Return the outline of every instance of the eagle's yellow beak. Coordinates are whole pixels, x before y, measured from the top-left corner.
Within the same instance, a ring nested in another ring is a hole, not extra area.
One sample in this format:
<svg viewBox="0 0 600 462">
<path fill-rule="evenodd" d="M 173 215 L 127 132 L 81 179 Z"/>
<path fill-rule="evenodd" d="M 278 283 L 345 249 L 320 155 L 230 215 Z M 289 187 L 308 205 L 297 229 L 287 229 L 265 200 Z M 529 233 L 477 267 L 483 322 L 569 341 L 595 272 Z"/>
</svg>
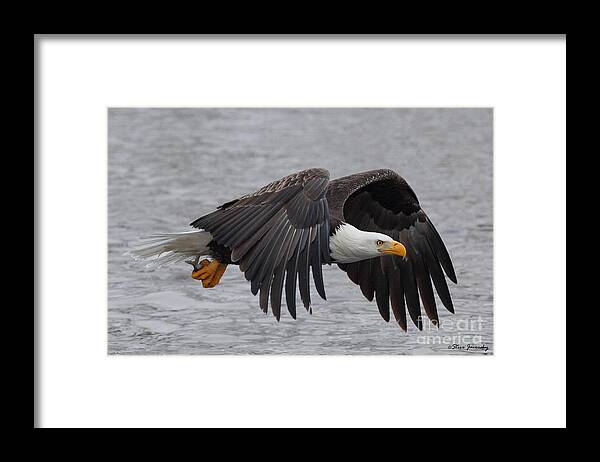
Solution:
<svg viewBox="0 0 600 462">
<path fill-rule="evenodd" d="M 384 247 L 382 250 L 383 253 L 397 255 L 402 257 L 406 257 L 406 249 L 404 245 L 396 241 L 392 241 L 392 242 L 385 243 Z"/>
</svg>

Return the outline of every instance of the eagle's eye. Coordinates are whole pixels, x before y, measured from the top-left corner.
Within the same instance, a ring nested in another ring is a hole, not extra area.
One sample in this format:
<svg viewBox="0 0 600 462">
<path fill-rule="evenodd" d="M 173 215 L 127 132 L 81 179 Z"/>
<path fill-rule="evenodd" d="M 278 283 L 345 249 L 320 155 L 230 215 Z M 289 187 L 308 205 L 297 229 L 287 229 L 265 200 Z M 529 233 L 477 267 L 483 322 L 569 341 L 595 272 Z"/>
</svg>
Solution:
<svg viewBox="0 0 600 462">
<path fill-rule="evenodd" d="M 377 240 L 377 245 L 379 246 L 383 245 L 384 242 L 381 240 Z"/>
</svg>

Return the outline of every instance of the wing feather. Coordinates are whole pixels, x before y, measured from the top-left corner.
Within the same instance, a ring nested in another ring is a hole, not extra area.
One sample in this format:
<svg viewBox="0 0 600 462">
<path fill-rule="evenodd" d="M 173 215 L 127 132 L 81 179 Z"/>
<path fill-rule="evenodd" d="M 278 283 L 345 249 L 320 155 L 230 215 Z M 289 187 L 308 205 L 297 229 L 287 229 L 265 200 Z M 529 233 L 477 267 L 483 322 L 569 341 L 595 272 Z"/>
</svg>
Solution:
<svg viewBox="0 0 600 462">
<path fill-rule="evenodd" d="M 388 278 L 383 273 L 382 267 L 384 256 L 372 265 L 373 276 L 375 284 L 375 295 L 376 301 L 380 314 L 385 321 L 389 323 L 390 317 L 389 292 Z"/>
<path fill-rule="evenodd" d="M 302 248 L 299 258 L 298 269 L 298 282 L 301 299 L 307 311 L 312 312 L 311 307 L 311 300 L 309 286 L 309 255 L 308 246 L 309 248 L 310 231 L 305 237 L 305 243 Z"/>
<path fill-rule="evenodd" d="M 397 268 L 399 264 L 395 261 L 400 257 L 393 256 L 392 259 L 386 259 L 386 264 L 384 267 L 384 271 L 388 277 L 389 288 L 390 292 L 390 300 L 393 314 L 400 327 L 405 331 L 407 330 L 407 323 L 405 301 L 401 275 Z"/>
<path fill-rule="evenodd" d="M 298 234 L 295 238 L 295 245 L 292 247 L 293 251 L 292 258 L 289 259 L 286 268 L 286 279 L 285 283 L 286 303 L 289 312 L 293 319 L 296 319 L 296 290 L 298 266 L 300 247 L 298 244 L 303 237 L 305 230 L 298 230 Z"/>
<path fill-rule="evenodd" d="M 360 287 L 361 291 L 366 298 L 370 301 L 372 301 L 374 296 L 374 288 L 371 271 L 372 259 L 367 260 L 363 260 L 359 262 L 359 277 Z"/>
<path fill-rule="evenodd" d="M 310 250 L 310 264 L 316 289 L 318 293 L 322 299 L 326 300 L 326 296 L 325 291 L 322 270 L 322 264 L 320 259 L 321 253 L 320 247 L 321 243 L 320 234 L 320 230 L 318 227 L 316 230 L 316 236 Z"/>
</svg>

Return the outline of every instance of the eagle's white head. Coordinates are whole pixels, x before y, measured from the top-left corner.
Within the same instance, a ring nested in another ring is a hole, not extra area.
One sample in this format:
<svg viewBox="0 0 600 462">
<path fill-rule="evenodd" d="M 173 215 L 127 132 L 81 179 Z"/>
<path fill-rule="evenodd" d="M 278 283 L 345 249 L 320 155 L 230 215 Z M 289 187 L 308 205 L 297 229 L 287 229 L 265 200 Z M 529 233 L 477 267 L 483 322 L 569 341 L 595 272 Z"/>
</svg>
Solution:
<svg viewBox="0 0 600 462">
<path fill-rule="evenodd" d="M 349 263 L 381 256 L 385 254 L 397 255 L 406 258 L 406 249 L 404 245 L 396 241 L 391 237 L 381 233 L 362 231 L 347 223 L 342 223 L 335 232 L 329 239 L 331 256 L 336 262 L 343 263 Z"/>
</svg>

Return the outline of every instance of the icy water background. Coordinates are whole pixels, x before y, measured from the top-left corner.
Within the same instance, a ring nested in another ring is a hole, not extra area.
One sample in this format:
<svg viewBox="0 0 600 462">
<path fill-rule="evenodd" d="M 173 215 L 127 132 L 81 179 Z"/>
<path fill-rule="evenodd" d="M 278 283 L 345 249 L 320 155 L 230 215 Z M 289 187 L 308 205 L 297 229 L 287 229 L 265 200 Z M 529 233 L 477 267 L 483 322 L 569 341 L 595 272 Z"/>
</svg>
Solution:
<svg viewBox="0 0 600 462">
<path fill-rule="evenodd" d="M 491 354 L 493 350 L 493 318 L 492 109 L 303 109 L 108 109 L 108 353 L 117 354 Z M 205 289 L 189 276 L 191 267 L 184 263 L 151 271 L 123 254 L 141 235 L 187 230 L 190 222 L 225 202 L 256 189 L 287 174 L 310 167 L 326 167 L 333 178 L 382 167 L 394 169 L 408 181 L 445 242 L 456 268 L 458 286 L 448 281 L 457 314 L 448 313 L 437 298 L 441 324 L 439 330 L 426 320 L 421 333 L 411 324 L 405 334 L 392 319 L 388 324 L 380 317 L 375 302 L 366 301 L 359 290 L 336 265 L 323 268 L 328 301 L 321 300 L 313 289 L 313 315 L 299 307 L 297 320 L 293 320 L 283 306 L 279 324 L 271 314 L 264 315 L 238 267 L 229 267 L 217 288 Z M 467 349 L 469 345 L 484 345 L 488 350 Z"/>
</svg>

